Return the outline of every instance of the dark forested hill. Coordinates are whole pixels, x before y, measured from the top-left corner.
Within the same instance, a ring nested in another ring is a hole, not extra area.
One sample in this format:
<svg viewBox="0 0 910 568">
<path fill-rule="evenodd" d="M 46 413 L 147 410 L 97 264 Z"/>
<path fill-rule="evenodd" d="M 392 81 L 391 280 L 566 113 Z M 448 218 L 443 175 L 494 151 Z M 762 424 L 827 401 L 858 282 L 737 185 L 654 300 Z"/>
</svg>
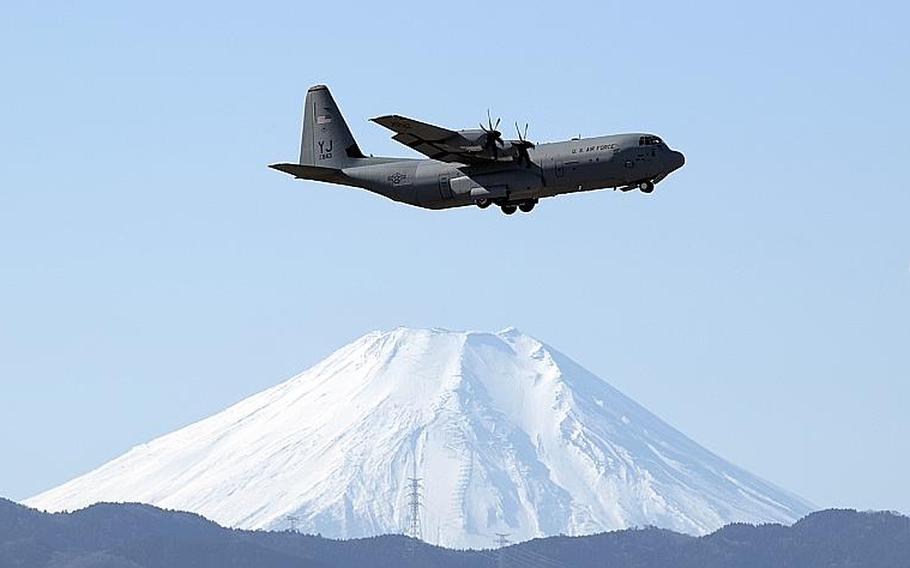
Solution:
<svg viewBox="0 0 910 568">
<path fill-rule="evenodd" d="M 620 531 L 584 537 L 554 537 L 527 542 L 497 551 L 452 551 L 414 542 L 397 535 L 347 541 L 337 541 L 285 532 L 257 532 L 226 529 L 195 514 L 167 511 L 139 504 L 100 504 L 72 513 L 45 514 L 0 498 L 0 567 L 65 568 L 296 567 L 387 567 L 494 568 L 498 566 L 680 568 L 743 567 L 811 568 L 864 567 L 910 568 L 910 519 L 893 513 L 832 510 L 813 513 L 792 526 L 732 524 L 705 537 L 696 538 L 654 528 Z"/>
</svg>

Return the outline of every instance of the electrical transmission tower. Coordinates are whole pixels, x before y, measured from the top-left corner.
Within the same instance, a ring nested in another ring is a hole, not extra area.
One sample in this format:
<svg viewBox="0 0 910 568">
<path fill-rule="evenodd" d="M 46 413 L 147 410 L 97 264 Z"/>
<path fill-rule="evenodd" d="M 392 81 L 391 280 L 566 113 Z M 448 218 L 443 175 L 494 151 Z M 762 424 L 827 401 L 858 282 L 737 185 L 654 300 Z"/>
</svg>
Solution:
<svg viewBox="0 0 910 568">
<path fill-rule="evenodd" d="M 495 541 L 498 550 L 497 555 L 497 562 L 498 568 L 503 568 L 505 565 L 505 551 L 505 547 L 509 545 L 511 541 L 507 538 L 510 536 L 510 533 L 495 533 L 497 537 Z"/>
<path fill-rule="evenodd" d="M 285 517 L 289 524 L 290 530 L 292 532 L 297 532 L 297 522 L 301 519 L 295 515 L 288 515 Z"/>
<path fill-rule="evenodd" d="M 416 540 L 422 540 L 422 535 L 420 517 L 420 509 L 422 505 L 422 487 L 421 485 L 422 479 L 417 477 L 412 477 L 408 479 L 409 492 L 408 490 L 408 514 L 406 534 Z"/>
</svg>

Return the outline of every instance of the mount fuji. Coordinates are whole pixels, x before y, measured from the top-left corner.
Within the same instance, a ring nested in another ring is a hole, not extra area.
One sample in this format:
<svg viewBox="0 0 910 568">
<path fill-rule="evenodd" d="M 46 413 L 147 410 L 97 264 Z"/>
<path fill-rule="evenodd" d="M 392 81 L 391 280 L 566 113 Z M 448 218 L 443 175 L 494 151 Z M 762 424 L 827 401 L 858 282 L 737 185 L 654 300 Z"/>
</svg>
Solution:
<svg viewBox="0 0 910 568">
<path fill-rule="evenodd" d="M 451 547 L 490 547 L 494 533 L 508 533 L 513 541 L 558 534 L 578 535 L 633 526 L 651 525 L 701 535 L 731 522 L 793 522 L 813 509 L 809 503 L 751 474 L 708 451 L 558 351 L 513 328 L 493 333 L 398 328 L 388 332 L 373 332 L 342 348 L 300 375 L 250 397 L 210 417 L 139 446 L 95 470 L 25 501 L 30 506 L 49 511 L 72 510 L 100 501 L 130 501 L 195 512 L 224 525 L 252 529 L 285 529 L 293 524 L 299 530 L 341 539 L 399 532 L 409 523 L 410 478 L 421 478 L 419 517 L 423 540 Z"/>
</svg>

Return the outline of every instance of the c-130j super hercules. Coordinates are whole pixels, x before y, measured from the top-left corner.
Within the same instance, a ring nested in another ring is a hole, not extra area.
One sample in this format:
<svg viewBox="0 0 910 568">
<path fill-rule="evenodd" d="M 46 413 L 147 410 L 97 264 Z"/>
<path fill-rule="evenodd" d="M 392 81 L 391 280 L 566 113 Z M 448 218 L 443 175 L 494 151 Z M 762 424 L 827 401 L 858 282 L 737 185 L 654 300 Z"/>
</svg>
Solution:
<svg viewBox="0 0 910 568">
<path fill-rule="evenodd" d="M 442 209 L 470 205 L 484 208 L 495 203 L 507 216 L 519 209 L 529 213 L 541 198 L 576 192 L 607 188 L 651 193 L 655 185 L 684 164 L 684 154 L 670 149 L 659 137 L 648 134 L 622 134 L 536 145 L 525 139 L 527 125 L 517 140 L 504 140 L 491 119 L 479 129 L 453 131 L 396 115 L 382 116 L 371 120 L 395 132 L 392 138 L 425 155 L 430 159 L 367 157 L 361 152 L 327 87 L 319 84 L 310 88 L 306 97 L 300 156 L 300 162 L 275 164 L 270 167 L 298 178 L 359 187 L 400 202 L 431 209 Z"/>
</svg>

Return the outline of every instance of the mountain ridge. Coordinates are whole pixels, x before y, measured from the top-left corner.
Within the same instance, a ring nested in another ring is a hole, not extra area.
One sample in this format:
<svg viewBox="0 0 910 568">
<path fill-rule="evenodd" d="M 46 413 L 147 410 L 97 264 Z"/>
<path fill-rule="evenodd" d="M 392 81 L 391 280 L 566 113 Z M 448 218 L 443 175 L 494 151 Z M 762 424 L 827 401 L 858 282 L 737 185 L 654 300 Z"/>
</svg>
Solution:
<svg viewBox="0 0 910 568">
<path fill-rule="evenodd" d="M 448 550 L 395 535 L 340 541 L 286 531 L 274 532 L 229 529 L 193 513 L 169 511 L 145 504 L 96 504 L 82 510 L 64 513 L 44 513 L 0 498 L 0 565 L 36 568 L 69 568 L 103 566 L 109 568 L 201 568 L 226 566 L 268 568 L 299 566 L 347 568 L 368 565 L 378 568 L 415 568 L 426 565 L 441 568 L 493 568 L 499 566 L 536 566 L 585 568 L 599 566 L 648 566 L 652 568 L 703 568 L 775 566 L 781 568 L 907 568 L 910 564 L 910 518 L 892 512 L 859 512 L 844 508 L 813 512 L 791 525 L 728 525 L 708 535 L 695 537 L 657 528 L 635 528 L 577 537 L 557 536 L 536 539 L 497 550 Z"/>
</svg>

